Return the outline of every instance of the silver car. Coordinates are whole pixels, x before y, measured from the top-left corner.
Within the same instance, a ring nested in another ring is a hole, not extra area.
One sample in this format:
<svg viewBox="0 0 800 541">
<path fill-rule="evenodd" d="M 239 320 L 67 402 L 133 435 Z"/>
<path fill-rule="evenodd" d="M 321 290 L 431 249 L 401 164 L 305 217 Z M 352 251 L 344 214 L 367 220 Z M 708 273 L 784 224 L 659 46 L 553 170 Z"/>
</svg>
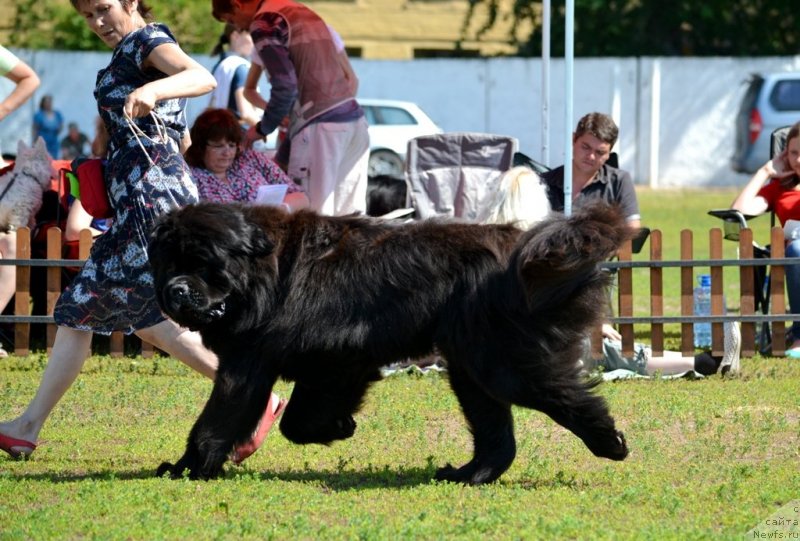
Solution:
<svg viewBox="0 0 800 541">
<path fill-rule="evenodd" d="M 753 173 L 769 159 L 771 134 L 775 129 L 791 125 L 800 120 L 800 72 L 782 72 L 766 74 L 753 74 L 747 82 L 747 89 L 743 97 L 736 119 L 735 151 L 731 161 L 732 168 L 739 172 Z"/>
<path fill-rule="evenodd" d="M 357 98 L 364 111 L 369 127 L 370 147 L 369 176 L 388 175 L 403 178 L 408 141 L 418 136 L 441 133 L 442 129 L 415 103 L 405 101 Z"/>
</svg>

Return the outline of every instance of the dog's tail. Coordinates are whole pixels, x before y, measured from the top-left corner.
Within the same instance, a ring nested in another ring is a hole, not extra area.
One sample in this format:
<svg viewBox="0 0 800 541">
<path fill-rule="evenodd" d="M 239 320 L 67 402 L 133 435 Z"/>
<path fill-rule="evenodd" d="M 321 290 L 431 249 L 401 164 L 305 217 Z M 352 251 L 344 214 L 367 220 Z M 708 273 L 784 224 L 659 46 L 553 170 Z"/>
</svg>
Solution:
<svg viewBox="0 0 800 541">
<path fill-rule="evenodd" d="M 522 236 L 511 258 L 501 288 L 507 293 L 496 297 L 490 320 L 496 331 L 511 346 L 504 348 L 502 356 L 495 355 L 491 361 L 473 369 L 476 378 L 489 394 L 504 401 L 542 411 L 581 438 L 596 456 L 622 461 L 629 453 L 623 434 L 617 430 L 603 398 L 589 391 L 601 380 L 581 378 L 579 362 L 588 352 L 588 340 L 592 330 L 599 327 L 609 308 L 608 286 L 611 276 L 598 265 L 613 255 L 634 232 L 625 222 L 618 208 L 599 203 L 579 210 L 573 216 L 551 215 Z M 492 380 L 491 366 L 501 364 L 514 376 L 500 381 Z"/>
<path fill-rule="evenodd" d="M 608 305 L 606 290 L 609 275 L 597 265 L 610 257 L 633 232 L 626 224 L 617 208 L 600 203 L 586 207 L 569 217 L 552 214 L 521 235 L 504 272 L 492 275 L 478 295 L 465 295 L 460 306 L 462 318 L 452 318 L 454 327 L 437 345 L 447 360 L 450 383 L 458 397 L 475 439 L 475 459 L 461 469 L 440 471 L 441 478 L 479 483 L 493 480 L 509 467 L 516 451 L 510 405 L 540 410 L 578 436 L 596 456 L 622 461 L 629 453 L 623 434 L 617 430 L 604 399 L 591 391 L 598 381 L 581 378 L 578 362 L 585 351 L 592 326 L 599 325 Z"/>
<path fill-rule="evenodd" d="M 511 257 L 508 273 L 517 275 L 506 283 L 512 288 L 507 299 L 515 298 L 517 303 L 525 302 L 519 308 L 554 332 L 563 340 L 574 340 L 579 333 L 588 333 L 593 325 L 598 325 L 608 309 L 607 287 L 610 279 L 608 272 L 601 269 L 598 264 L 611 257 L 635 232 L 626 224 L 618 208 L 604 203 L 597 203 L 582 208 L 569 217 L 554 213 L 524 234 Z"/>
</svg>

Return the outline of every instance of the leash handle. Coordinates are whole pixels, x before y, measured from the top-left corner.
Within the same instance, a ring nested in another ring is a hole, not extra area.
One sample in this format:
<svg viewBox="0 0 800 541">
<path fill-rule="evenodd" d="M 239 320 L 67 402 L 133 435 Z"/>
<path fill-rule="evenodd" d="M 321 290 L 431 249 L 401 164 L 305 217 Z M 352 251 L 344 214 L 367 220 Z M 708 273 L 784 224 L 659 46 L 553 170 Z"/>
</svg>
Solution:
<svg viewBox="0 0 800 541">
<path fill-rule="evenodd" d="M 123 112 L 124 117 L 127 124 L 138 144 L 147 158 L 151 166 L 155 166 L 155 164 L 147 152 L 140 138 L 144 138 L 155 144 L 159 142 L 155 139 L 144 132 L 133 120 L 126 112 Z M 154 124 L 158 133 L 157 137 L 161 139 L 161 142 L 165 142 L 168 137 L 166 126 L 163 120 L 152 110 L 149 115 L 153 118 Z"/>
</svg>

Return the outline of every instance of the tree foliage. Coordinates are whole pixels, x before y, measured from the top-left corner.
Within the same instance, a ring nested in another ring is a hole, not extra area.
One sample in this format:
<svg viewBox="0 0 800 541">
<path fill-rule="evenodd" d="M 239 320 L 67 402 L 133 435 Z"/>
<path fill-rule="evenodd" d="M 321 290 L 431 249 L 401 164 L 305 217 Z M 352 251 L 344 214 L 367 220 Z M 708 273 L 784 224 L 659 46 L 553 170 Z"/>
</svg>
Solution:
<svg viewBox="0 0 800 541">
<path fill-rule="evenodd" d="M 795 0 L 575 0 L 574 27 L 574 50 L 576 56 L 738 56 L 795 55 L 799 53 L 798 40 L 800 17 Z M 511 0 L 514 23 L 510 38 L 518 47 L 518 55 L 535 56 L 541 54 L 542 27 L 541 22 L 541 0 Z M 565 9 L 563 2 L 551 2 L 551 50 L 553 55 L 559 56 L 564 54 L 564 37 Z M 489 14 L 482 23 L 476 37 L 496 23 L 499 9 L 505 0 L 469 0 L 472 8 L 479 4 L 487 5 Z M 531 21 L 535 30 L 528 36 L 517 36 L 517 30 L 521 21 Z M 467 18 L 474 17 L 474 9 L 470 9 Z M 468 27 L 470 19 L 463 26 Z"/>
<path fill-rule="evenodd" d="M 575 0 L 575 54 L 579 56 L 640 56 L 720 55 L 731 56 L 790 55 L 800 54 L 800 13 L 794 0 Z M 14 31 L 10 35 L 10 45 L 29 49 L 106 50 L 105 46 L 92 32 L 67 0 L 17 0 L 17 9 L 13 19 Z M 501 18 L 510 2 L 513 25 L 509 39 L 516 44 L 520 56 L 538 56 L 541 52 L 541 0 L 468 0 L 469 8 L 462 29 L 462 37 L 479 38 Z M 168 24 L 185 50 L 195 53 L 207 53 L 212 49 L 223 26 L 211 17 L 210 0 L 171 0 L 153 4 L 156 19 Z M 564 48 L 564 2 L 552 2 L 551 49 L 553 55 L 562 55 Z M 478 12 L 486 15 L 476 26 L 475 36 L 465 36 Z M 521 22 L 532 22 L 534 30 L 528 35 L 518 35 Z"/>
<path fill-rule="evenodd" d="M 17 0 L 17 9 L 13 21 L 15 31 L 10 34 L 9 44 L 16 47 L 35 49 L 91 50 L 107 50 L 106 45 L 90 30 L 80 14 L 76 12 L 67 0 Z M 156 21 L 167 23 L 185 51 L 196 53 L 208 53 L 214 47 L 223 25 L 211 17 L 211 4 L 209 0 L 171 0 L 167 2 L 151 3 Z"/>
</svg>

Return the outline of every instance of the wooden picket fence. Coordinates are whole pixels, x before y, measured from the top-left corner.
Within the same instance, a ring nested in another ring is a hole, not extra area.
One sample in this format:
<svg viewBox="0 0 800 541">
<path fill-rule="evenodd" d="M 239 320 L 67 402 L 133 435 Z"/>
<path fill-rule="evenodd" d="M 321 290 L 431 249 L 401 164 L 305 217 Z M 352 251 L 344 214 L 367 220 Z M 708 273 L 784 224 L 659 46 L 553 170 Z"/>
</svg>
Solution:
<svg viewBox="0 0 800 541">
<path fill-rule="evenodd" d="M 87 229 L 81 231 L 78 243 L 79 249 L 78 260 L 62 258 L 63 247 L 61 230 L 57 227 L 52 227 L 47 231 L 46 250 L 46 259 L 31 259 L 31 230 L 26 227 L 17 229 L 17 259 L 0 259 L 1 265 L 17 265 L 14 316 L 0 316 L 0 322 L 14 322 L 14 354 L 21 356 L 30 354 L 30 332 L 32 324 L 46 324 L 46 350 L 50 353 L 55 339 L 56 327 L 53 318 L 53 310 L 62 290 L 62 277 L 64 268 L 80 266 L 87 257 L 93 241 L 91 231 Z M 31 315 L 31 267 L 46 267 L 46 315 Z M 114 357 L 122 357 L 124 353 L 124 335 L 120 332 L 114 332 L 110 338 L 110 355 Z M 150 344 L 141 340 L 141 353 L 143 357 L 151 357 L 155 348 Z"/>
<path fill-rule="evenodd" d="M 722 259 L 723 238 L 721 229 L 709 230 L 709 259 L 694 259 L 693 234 L 690 230 L 681 231 L 679 260 L 662 260 L 662 231 L 652 230 L 649 242 L 650 256 L 648 261 L 633 261 L 630 242 L 620 250 L 617 261 L 607 262 L 602 266 L 617 273 L 616 303 L 617 312 L 611 321 L 617 325 L 622 337 L 623 355 L 633 355 L 635 325 L 650 324 L 653 354 L 657 356 L 664 352 L 664 324 L 680 324 L 681 352 L 688 356 L 694 355 L 693 336 L 693 323 L 711 321 L 712 325 L 712 355 L 723 355 L 723 321 L 740 321 L 742 337 L 742 356 L 753 356 L 756 352 L 756 325 L 765 321 L 770 323 L 773 337 L 784 337 L 785 322 L 792 319 L 786 312 L 784 293 L 784 265 L 800 264 L 800 258 L 784 258 L 782 229 L 776 227 L 771 230 L 772 253 L 769 259 L 754 259 L 752 230 L 742 229 L 739 241 L 739 258 L 735 260 Z M 92 242 L 91 232 L 87 229 L 80 233 L 78 260 L 62 258 L 63 245 L 61 229 L 54 227 L 47 231 L 46 259 L 31 259 L 31 231 L 27 228 L 17 229 L 17 259 L 0 259 L 0 265 L 17 265 L 17 283 L 15 297 L 15 315 L 0 317 L 0 322 L 14 322 L 14 353 L 22 356 L 30 354 L 30 329 L 32 324 L 46 324 L 46 346 L 49 354 L 53 345 L 56 328 L 52 315 L 57 300 L 62 290 L 63 268 L 79 266 L 88 255 Z M 711 276 L 711 316 L 693 316 L 694 268 L 708 269 Z M 680 314 L 664 315 L 663 268 L 680 267 Z M 633 277 L 635 268 L 649 269 L 650 293 L 650 307 L 648 316 L 634 316 Z M 754 266 L 771 266 L 770 315 L 756 314 Z M 31 315 L 31 267 L 47 267 L 46 315 Z M 734 266 L 739 268 L 740 314 L 725 314 L 723 267 Z M 110 354 L 118 358 L 124 355 L 123 334 L 118 332 L 111 335 Z M 774 340 L 771 353 L 777 356 L 784 355 L 784 340 Z M 152 356 L 155 350 L 151 344 L 142 341 L 141 354 L 146 357 Z M 593 337 L 594 350 L 599 353 L 601 341 L 598 330 Z"/>
<path fill-rule="evenodd" d="M 634 348 L 634 324 L 649 324 L 651 328 L 651 342 L 654 356 L 662 356 L 664 349 L 664 324 L 680 324 L 680 351 L 686 356 L 693 356 L 695 352 L 693 341 L 693 322 L 712 322 L 712 355 L 723 355 L 723 321 L 737 321 L 741 322 L 742 356 L 751 357 L 757 352 L 756 343 L 757 325 L 767 322 L 771 327 L 771 355 L 782 356 L 785 352 L 786 321 L 792 320 L 791 314 L 787 315 L 784 291 L 786 265 L 800 264 L 800 258 L 784 258 L 784 235 L 780 226 L 771 229 L 771 252 L 769 258 L 754 258 L 753 232 L 749 229 L 741 229 L 739 241 L 739 259 L 723 259 L 723 233 L 717 228 L 709 230 L 709 257 L 705 259 L 694 259 L 693 234 L 691 230 L 680 231 L 680 260 L 662 260 L 662 233 L 657 230 L 651 231 L 649 261 L 633 261 L 630 242 L 620 251 L 618 261 L 608 262 L 603 266 L 617 271 L 617 312 L 611 321 L 617 325 L 621 335 L 623 355 L 632 356 Z M 711 279 L 711 316 L 693 316 L 694 268 L 708 269 Z M 633 272 L 635 268 L 649 268 L 650 294 L 649 316 L 634 317 Z M 663 268 L 680 268 L 680 314 L 664 315 Z M 725 314 L 723 267 L 735 266 L 739 268 L 739 314 Z M 756 313 L 756 300 L 755 267 L 769 265 L 771 285 L 768 314 Z M 601 338 L 598 331 L 593 337 L 593 348 L 596 353 L 600 351 Z"/>
</svg>

